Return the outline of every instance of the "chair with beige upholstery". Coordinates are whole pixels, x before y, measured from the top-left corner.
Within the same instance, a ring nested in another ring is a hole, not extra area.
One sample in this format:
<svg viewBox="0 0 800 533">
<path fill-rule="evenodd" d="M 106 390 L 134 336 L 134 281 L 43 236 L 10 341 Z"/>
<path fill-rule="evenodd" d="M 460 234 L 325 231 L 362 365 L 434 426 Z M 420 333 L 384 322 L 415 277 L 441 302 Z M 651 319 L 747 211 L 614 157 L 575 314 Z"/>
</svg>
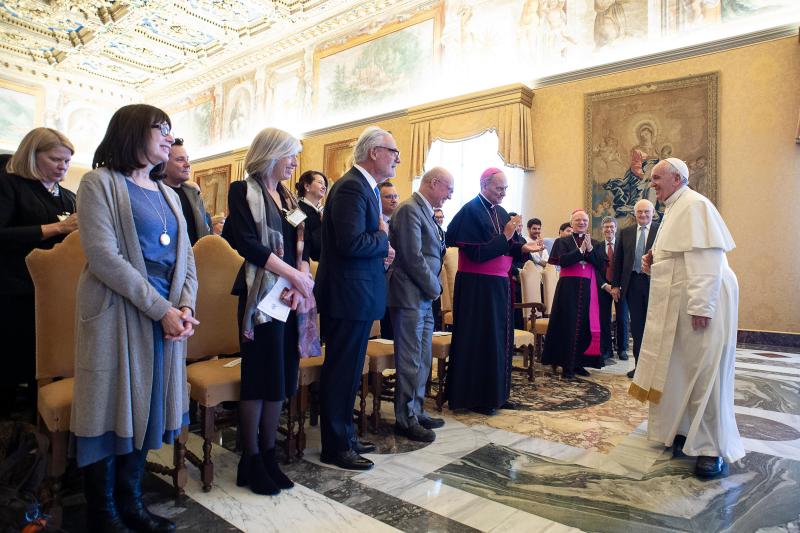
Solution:
<svg viewBox="0 0 800 533">
<path fill-rule="evenodd" d="M 51 447 L 50 475 L 57 477 L 65 472 L 67 460 L 67 449 L 74 380 L 76 291 L 80 274 L 86 263 L 78 232 L 74 231 L 60 244 L 49 250 L 35 249 L 27 256 L 26 261 L 35 289 L 36 355 L 36 370 L 39 426 L 48 433 Z"/>
<path fill-rule="evenodd" d="M 534 334 L 536 338 L 535 347 L 536 358 L 540 359 L 543 349 L 543 339 L 547 332 L 549 324 L 549 317 L 551 312 L 554 299 L 555 291 L 558 281 L 558 273 L 553 265 L 548 265 L 541 273 L 544 310 L 542 318 L 537 319 L 534 329 Z"/>
<path fill-rule="evenodd" d="M 442 325 L 443 329 L 453 324 L 453 300 L 455 280 L 458 264 L 458 247 L 449 247 L 446 251 L 440 274 L 440 280 L 442 287 L 441 303 Z"/>
<path fill-rule="evenodd" d="M 210 491 L 213 482 L 214 468 L 211 459 L 212 442 L 219 429 L 225 425 L 235 424 L 235 417 L 229 414 L 224 418 L 221 403 L 230 401 L 235 402 L 239 400 L 241 380 L 240 367 L 232 356 L 239 356 L 239 330 L 237 318 L 238 298 L 230 294 L 235 278 L 244 260 L 221 236 L 209 235 L 198 240 L 193 247 L 197 272 L 198 288 L 195 315 L 201 324 L 188 340 L 187 355 L 187 379 L 191 388 L 191 399 L 197 402 L 200 409 L 201 434 L 204 441 L 202 459 L 187 451 L 186 456 L 190 462 L 199 468 L 204 491 Z"/>
<path fill-rule="evenodd" d="M 533 262 L 528 260 L 519 273 L 521 288 L 521 302 L 514 303 L 514 308 L 522 310 L 525 325 L 523 330 L 514 329 L 515 348 L 523 354 L 523 369 L 528 375 L 529 382 L 534 380 L 536 333 L 537 324 L 542 319 L 537 316 L 543 314 L 544 309 L 541 292 L 541 274 Z"/>
</svg>

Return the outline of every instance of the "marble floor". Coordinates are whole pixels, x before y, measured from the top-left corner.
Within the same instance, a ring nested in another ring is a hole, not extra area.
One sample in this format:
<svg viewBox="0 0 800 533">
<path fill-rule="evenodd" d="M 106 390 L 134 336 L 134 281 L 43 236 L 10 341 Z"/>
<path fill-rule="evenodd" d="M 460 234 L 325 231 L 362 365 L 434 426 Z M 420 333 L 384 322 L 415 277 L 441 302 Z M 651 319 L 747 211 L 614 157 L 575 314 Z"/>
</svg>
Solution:
<svg viewBox="0 0 800 533">
<path fill-rule="evenodd" d="M 377 465 L 369 472 L 350 472 L 319 463 L 319 428 L 311 427 L 304 458 L 284 468 L 297 485 L 275 497 L 261 497 L 235 485 L 237 456 L 232 435 L 225 431 L 214 448 L 215 484 L 211 492 L 202 492 L 198 471 L 190 467 L 186 496 L 176 502 L 165 477 L 147 475 L 148 498 L 153 510 L 172 517 L 183 531 L 313 532 L 450 531 L 532 532 L 591 531 L 614 532 L 800 532 L 800 350 L 743 345 L 737 351 L 735 413 L 748 455 L 732 466 L 728 478 L 703 482 L 692 475 L 693 459 L 672 459 L 670 451 L 646 439 L 646 407 L 625 394 L 630 381 L 625 375 L 634 361 L 617 361 L 584 380 L 567 384 L 551 375 L 549 369 L 539 369 L 533 385 L 521 373 L 515 376 L 513 398 L 524 405 L 517 411 L 501 411 L 494 417 L 444 410 L 445 424 L 432 444 L 411 443 L 392 434 L 393 413 L 390 404 L 383 403 L 384 427 L 365 438 L 376 441 L 379 453 L 368 455 Z M 76 487 L 65 500 L 64 529 L 82 531 L 83 502 Z M 170 446 L 150 454 L 150 460 L 169 464 L 173 455 Z M 188 447 L 199 454 L 203 441 L 191 434 Z"/>
</svg>

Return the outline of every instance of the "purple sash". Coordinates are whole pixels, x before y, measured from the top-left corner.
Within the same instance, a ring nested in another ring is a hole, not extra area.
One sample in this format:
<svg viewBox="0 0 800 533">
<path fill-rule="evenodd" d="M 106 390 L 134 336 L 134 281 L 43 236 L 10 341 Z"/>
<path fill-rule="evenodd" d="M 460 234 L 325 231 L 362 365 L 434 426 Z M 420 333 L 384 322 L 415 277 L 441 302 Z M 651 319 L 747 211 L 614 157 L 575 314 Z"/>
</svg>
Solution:
<svg viewBox="0 0 800 533">
<path fill-rule="evenodd" d="M 471 260 L 464 251 L 459 250 L 458 272 L 463 272 L 504 277 L 508 277 L 510 269 L 512 265 L 512 257 L 503 255 L 484 262 L 476 262 Z"/>
<path fill-rule="evenodd" d="M 560 276 L 585 278 L 590 280 L 589 327 L 590 325 L 591 340 L 590 344 L 584 354 L 590 356 L 600 356 L 600 330 L 598 296 L 595 272 L 594 267 L 590 264 L 585 264 L 577 263 L 567 267 L 561 267 Z"/>
</svg>

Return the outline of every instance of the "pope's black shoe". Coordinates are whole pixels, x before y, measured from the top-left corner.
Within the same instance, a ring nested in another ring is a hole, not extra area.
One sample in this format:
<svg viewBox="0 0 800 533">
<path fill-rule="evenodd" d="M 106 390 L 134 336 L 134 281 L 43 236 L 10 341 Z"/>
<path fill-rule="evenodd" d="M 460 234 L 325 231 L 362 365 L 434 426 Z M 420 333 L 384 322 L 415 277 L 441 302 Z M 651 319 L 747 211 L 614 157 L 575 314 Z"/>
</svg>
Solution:
<svg viewBox="0 0 800 533">
<path fill-rule="evenodd" d="M 471 411 L 482 415 L 489 416 L 493 416 L 497 413 L 495 408 L 487 407 L 473 407 L 469 409 L 471 410 Z"/>
<path fill-rule="evenodd" d="M 351 449 L 346 451 L 328 455 L 324 453 L 320 455 L 320 462 L 327 464 L 333 464 L 341 468 L 351 470 L 370 470 L 375 464 L 370 460 L 363 457 Z"/>
<path fill-rule="evenodd" d="M 686 441 L 686 436 L 678 434 L 674 437 L 672 448 L 672 454 L 674 458 L 686 457 L 686 455 L 683 451 L 683 447 Z"/>
<path fill-rule="evenodd" d="M 706 479 L 711 479 L 725 477 L 728 475 L 728 466 L 724 459 L 720 457 L 698 456 L 695 468 L 695 473 L 699 478 Z"/>
</svg>

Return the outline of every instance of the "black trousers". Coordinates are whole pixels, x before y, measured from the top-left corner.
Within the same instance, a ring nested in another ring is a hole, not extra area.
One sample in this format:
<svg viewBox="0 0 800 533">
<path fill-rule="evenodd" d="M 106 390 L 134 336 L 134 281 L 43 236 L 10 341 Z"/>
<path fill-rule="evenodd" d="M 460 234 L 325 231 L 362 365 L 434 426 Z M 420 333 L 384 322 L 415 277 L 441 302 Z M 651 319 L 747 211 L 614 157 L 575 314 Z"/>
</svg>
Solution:
<svg viewBox="0 0 800 533">
<path fill-rule="evenodd" d="M 627 291 L 626 298 L 630 315 L 630 332 L 633 339 L 633 351 L 635 359 L 638 361 L 646 320 L 649 292 L 650 279 L 648 275 L 632 272 Z"/>
<path fill-rule="evenodd" d="M 320 389 L 321 441 L 323 454 L 329 455 L 350 450 L 356 439 L 356 434 L 353 419 L 353 411 L 355 400 L 360 384 L 369 334 L 373 321 L 356 321 L 321 317 L 323 334 L 326 341 L 325 360 L 321 369 Z"/>
</svg>

